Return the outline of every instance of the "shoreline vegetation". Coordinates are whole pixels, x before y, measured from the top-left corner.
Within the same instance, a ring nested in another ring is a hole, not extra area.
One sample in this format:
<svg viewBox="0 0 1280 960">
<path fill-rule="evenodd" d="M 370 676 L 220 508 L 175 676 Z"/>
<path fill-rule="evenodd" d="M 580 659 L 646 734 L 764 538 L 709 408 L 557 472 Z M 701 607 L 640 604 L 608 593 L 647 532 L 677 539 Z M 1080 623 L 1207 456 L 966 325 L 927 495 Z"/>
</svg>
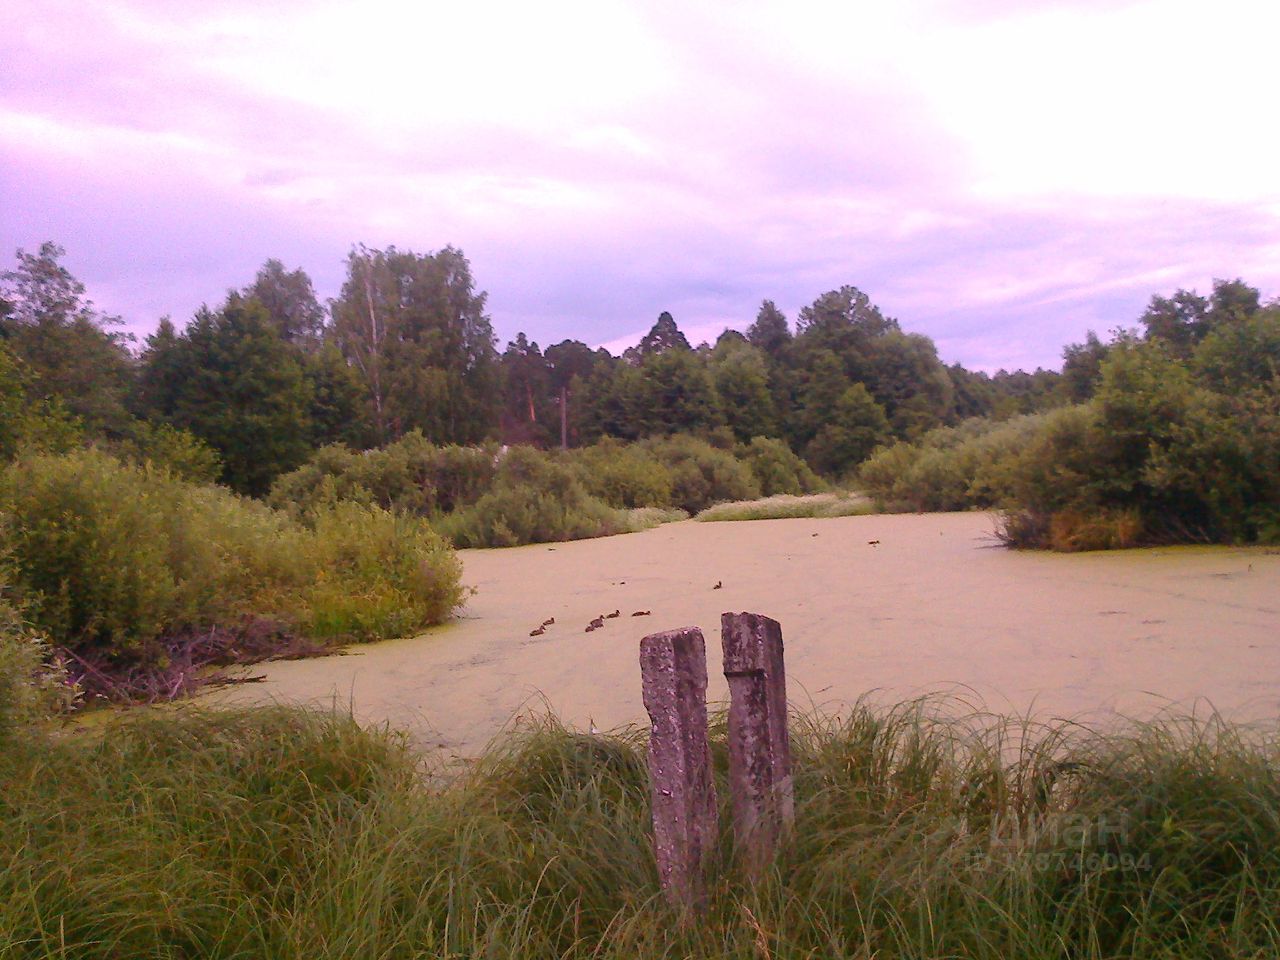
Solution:
<svg viewBox="0 0 1280 960">
<path fill-rule="evenodd" d="M 415 432 L 384 448 L 359 453 L 342 446 L 323 447 L 309 463 L 277 479 L 267 502 L 298 518 L 326 505 L 348 500 L 424 517 L 458 548 L 497 547 L 563 541 L 622 533 L 689 517 L 717 504 L 783 496 L 806 497 L 829 486 L 781 441 L 757 436 L 748 443 L 720 445 L 703 438 L 683 434 L 627 444 L 613 439 L 566 451 L 537 449 L 529 446 L 437 447 Z"/>
<path fill-rule="evenodd" d="M 1280 306 L 1257 307 L 1256 290 L 1246 303 L 1235 303 L 1222 284 L 1211 302 L 1188 296 L 1177 303 L 1156 298 L 1144 319 L 1148 335 L 1121 332 L 1108 344 L 1090 340 L 1091 375 L 1077 403 L 1005 420 L 974 419 L 880 448 L 857 469 L 858 483 L 884 508 L 926 511 L 984 508 L 1001 512 L 997 533 L 1008 546 L 1074 551 L 1179 543 L 1280 544 Z"/>
<path fill-rule="evenodd" d="M 1153 298 L 1136 329 L 1066 347 L 1062 372 L 981 374 L 941 363 L 929 338 L 907 333 L 854 286 L 827 291 L 790 322 L 767 300 L 750 327 L 694 348 L 666 312 L 637 346 L 618 357 L 570 340 L 542 350 L 521 333 L 500 356 L 465 256 L 452 247 L 431 254 L 355 248 L 341 295 L 323 309 L 305 273 L 272 261 L 217 309 L 202 308 L 182 332 L 166 320 L 138 351 L 59 261 L 65 251 L 48 242 L 0 276 L 0 604 L 23 648 L 4 657 L 63 672 L 83 694 L 111 699 L 164 699 L 203 681 L 207 665 L 322 652 L 338 644 L 411 634 L 446 619 L 465 597 L 453 549 L 555 542 L 629 532 L 692 515 L 703 521 L 841 515 L 871 510 L 991 509 L 1001 516 L 996 533 L 1009 546 L 1083 550 L 1183 542 L 1263 544 L 1280 542 L 1280 307 L 1240 280 L 1216 281 L 1208 298 L 1186 291 Z"/>
<path fill-rule="evenodd" d="M 875 504 L 854 491 L 837 491 L 804 495 L 782 494 L 757 499 L 716 504 L 698 512 L 693 519 L 703 522 L 739 521 L 803 518 L 826 518 L 864 515 L 875 512 Z"/>
<path fill-rule="evenodd" d="M 791 957 L 1158 958 L 1263 957 L 1280 951 L 1280 761 L 1274 731 L 1233 726 L 1215 716 L 1169 716 L 1105 730 L 977 713 L 954 701 L 922 700 L 879 709 L 857 704 L 845 717 L 797 716 L 792 720 L 797 825 L 791 845 L 757 883 L 747 880 L 732 859 L 727 808 L 703 918 L 682 924 L 660 897 L 651 847 L 643 736 L 636 730 L 588 736 L 545 718 L 511 730 L 465 769 L 440 770 L 386 727 L 362 729 L 347 716 L 281 708 L 131 712 L 98 729 L 51 736 L 24 728 L 0 754 L 0 936 L 6 957 L 383 957 Z M 722 806 L 727 803 L 724 718 L 713 717 L 711 746 Z"/>
<path fill-rule="evenodd" d="M 50 649 L 55 671 L 78 696 L 105 700 L 170 699 L 212 680 L 207 667 L 323 652 L 338 644 L 406 635 L 445 620 L 464 599 L 460 564 L 449 545 L 422 520 L 347 500 L 322 506 L 299 520 L 218 486 L 189 482 L 160 467 L 127 463 L 90 448 L 61 454 L 25 453 L 0 470 L 0 645 L 26 651 Z"/>
<path fill-rule="evenodd" d="M 382 449 L 364 452 L 325 447 L 311 463 L 278 479 L 265 503 L 185 478 L 175 468 L 146 459 L 139 463 L 94 447 L 50 453 L 28 448 L 0 470 L 0 601 L 12 623 L 0 643 L 23 648 L 11 658 L 54 665 L 34 686 L 58 674 L 74 700 L 145 701 L 172 699 L 206 684 L 228 682 L 219 667 L 276 658 L 325 654 L 345 644 L 412 635 L 447 619 L 467 596 L 454 549 L 553 542 L 637 531 L 680 519 L 717 502 L 793 493 L 808 515 L 845 510 L 842 496 L 803 497 L 824 485 L 783 443 L 763 438 L 726 450 L 688 435 L 628 445 L 610 441 L 568 452 L 496 447 L 435 446 L 416 433 Z"/>
</svg>

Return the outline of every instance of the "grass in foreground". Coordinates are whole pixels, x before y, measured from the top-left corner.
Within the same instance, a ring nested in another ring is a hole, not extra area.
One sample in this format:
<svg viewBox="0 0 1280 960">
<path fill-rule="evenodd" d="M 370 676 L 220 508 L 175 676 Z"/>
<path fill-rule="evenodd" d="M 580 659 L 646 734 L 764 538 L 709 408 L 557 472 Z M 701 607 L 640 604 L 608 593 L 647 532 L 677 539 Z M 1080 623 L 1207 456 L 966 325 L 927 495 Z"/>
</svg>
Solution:
<svg viewBox="0 0 1280 960">
<path fill-rule="evenodd" d="M 719 504 L 700 511 L 694 518 L 700 521 L 736 521 L 799 518 L 824 518 L 870 514 L 876 512 L 873 503 L 862 495 L 850 492 L 833 492 L 800 496 L 790 495 L 777 495 L 761 499 Z"/>
<path fill-rule="evenodd" d="M 659 898 L 648 833 L 648 798 L 641 735 L 594 737 L 571 733 L 550 721 L 507 736 L 458 780 L 431 779 L 401 737 L 384 730 L 362 730 L 348 719 L 281 710 L 130 716 L 106 735 L 30 744 L 0 755 L 0 957 L 489 958 L 807 957 L 1142 958 L 1268 957 L 1280 954 L 1280 753 L 1275 742 L 1209 721 L 1168 720 L 1105 736 L 1067 726 L 1043 728 L 986 717 L 946 719 L 928 702 L 795 725 L 797 820 L 794 847 L 756 887 L 744 883 L 728 853 L 711 867 L 706 918 L 683 929 Z M 722 787 L 722 851 L 728 851 L 724 732 L 718 725 L 712 742 Z"/>
</svg>

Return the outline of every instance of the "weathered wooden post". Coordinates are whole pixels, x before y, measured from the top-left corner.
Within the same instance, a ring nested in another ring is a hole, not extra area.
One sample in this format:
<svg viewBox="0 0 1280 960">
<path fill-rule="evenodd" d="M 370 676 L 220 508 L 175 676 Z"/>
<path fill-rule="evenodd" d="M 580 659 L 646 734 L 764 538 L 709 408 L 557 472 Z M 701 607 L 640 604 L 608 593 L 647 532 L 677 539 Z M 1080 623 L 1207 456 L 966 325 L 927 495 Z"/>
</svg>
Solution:
<svg viewBox="0 0 1280 960">
<path fill-rule="evenodd" d="M 655 853 L 662 887 L 670 903 L 678 908 L 698 910 L 704 900 L 703 863 L 714 847 L 717 834 L 717 804 L 708 746 L 706 696 L 707 676 L 705 642 L 700 629 L 692 627 L 648 635 L 642 639 L 640 649 L 644 704 L 652 721 L 648 752 L 651 784 Z"/>
<path fill-rule="evenodd" d="M 782 632 L 778 621 L 752 613 L 722 614 L 722 642 L 725 673 L 731 696 L 728 718 L 728 741 L 735 842 L 741 859 L 750 874 L 757 875 L 771 861 L 781 840 L 790 832 L 794 822 L 794 799 L 789 741 Z"/>
</svg>

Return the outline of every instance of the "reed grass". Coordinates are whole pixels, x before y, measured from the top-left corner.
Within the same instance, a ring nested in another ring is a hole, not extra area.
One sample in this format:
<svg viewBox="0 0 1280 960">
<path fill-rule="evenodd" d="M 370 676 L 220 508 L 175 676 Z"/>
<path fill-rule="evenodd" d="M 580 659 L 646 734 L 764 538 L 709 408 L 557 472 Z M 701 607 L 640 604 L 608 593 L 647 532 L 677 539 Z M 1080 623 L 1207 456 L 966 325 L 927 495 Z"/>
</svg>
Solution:
<svg viewBox="0 0 1280 960">
<path fill-rule="evenodd" d="M 653 528 L 667 523 L 678 522 L 689 519 L 689 514 L 679 508 L 647 507 L 637 507 L 625 511 L 627 532 L 637 532 Z"/>
<path fill-rule="evenodd" d="M 824 518 L 870 514 L 876 512 L 873 503 L 859 494 L 844 491 L 802 495 L 780 495 L 759 499 L 719 504 L 702 510 L 694 518 L 704 522 L 761 520 L 795 518 Z"/>
</svg>

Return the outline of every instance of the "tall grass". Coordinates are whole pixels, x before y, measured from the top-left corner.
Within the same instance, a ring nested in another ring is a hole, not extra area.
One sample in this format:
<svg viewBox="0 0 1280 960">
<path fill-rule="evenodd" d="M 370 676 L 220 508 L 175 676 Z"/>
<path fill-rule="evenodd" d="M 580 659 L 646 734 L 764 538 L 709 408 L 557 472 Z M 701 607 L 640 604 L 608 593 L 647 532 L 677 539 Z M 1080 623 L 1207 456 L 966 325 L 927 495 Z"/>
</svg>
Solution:
<svg viewBox="0 0 1280 960">
<path fill-rule="evenodd" d="M 524 958 L 770 957 L 1179 958 L 1270 957 L 1280 951 L 1280 755 L 1275 740 L 1213 719 L 1170 719 L 1107 733 L 976 716 L 955 719 L 950 706 L 920 702 L 879 710 L 859 705 L 847 718 L 795 720 L 796 827 L 792 846 L 757 884 L 745 881 L 730 852 L 723 724 L 715 723 L 712 740 L 722 805 L 722 843 L 709 871 L 707 912 L 697 923 L 681 924 L 660 898 L 649 838 L 647 786 L 641 733 L 594 736 L 572 733 L 550 720 L 509 733 L 453 780 L 431 772 L 394 732 L 361 730 L 347 718 L 275 710 L 129 717 L 117 727 L 0 755 L 0 957 Z"/>
<path fill-rule="evenodd" d="M 0 557 L 0 751 L 7 749 L 12 738 L 30 729 L 45 719 L 70 708 L 77 699 L 78 689 L 69 682 L 63 664 L 50 655 L 46 639 L 24 622 L 20 612 L 6 599 L 7 585 L 3 561 Z"/>
<path fill-rule="evenodd" d="M 689 519 L 688 513 L 678 508 L 646 507 L 638 507 L 625 511 L 627 531 L 632 532 L 637 532 L 653 528 L 667 523 L 678 522 Z"/>
<path fill-rule="evenodd" d="M 700 521 L 739 521 L 796 518 L 826 518 L 869 514 L 875 511 L 874 504 L 866 498 L 850 492 L 833 492 L 798 496 L 781 494 L 761 499 L 719 504 L 699 512 L 694 518 Z"/>
</svg>

